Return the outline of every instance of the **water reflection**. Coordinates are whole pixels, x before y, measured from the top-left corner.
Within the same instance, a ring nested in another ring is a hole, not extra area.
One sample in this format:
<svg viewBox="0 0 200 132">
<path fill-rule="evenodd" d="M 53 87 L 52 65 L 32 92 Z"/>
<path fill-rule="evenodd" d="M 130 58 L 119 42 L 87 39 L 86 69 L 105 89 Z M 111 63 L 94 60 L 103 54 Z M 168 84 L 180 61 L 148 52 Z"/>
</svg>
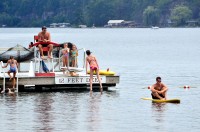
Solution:
<svg viewBox="0 0 200 132">
<path fill-rule="evenodd" d="M 60 92 L 56 93 L 43 93 L 38 95 L 37 99 L 35 99 L 35 109 L 36 117 L 34 122 L 38 125 L 35 128 L 35 130 L 42 130 L 50 132 L 53 131 L 58 131 L 65 130 L 72 131 L 77 129 L 77 123 L 81 122 L 80 121 L 78 117 L 79 117 L 80 111 L 81 99 L 83 94 L 79 93 L 63 92 Z"/>
<path fill-rule="evenodd" d="M 1 98 L 2 99 L 1 102 L 0 106 L 1 110 L 1 114 L 0 115 L 1 119 L 5 119 L 1 121 L 3 122 L 0 122 L 1 126 L 1 128 L 7 128 L 5 129 L 10 130 L 12 131 L 16 129 L 17 125 L 18 117 L 17 118 L 18 114 L 18 111 L 19 113 L 17 106 L 17 100 L 16 96 L 2 95 Z"/>
<path fill-rule="evenodd" d="M 155 118 L 156 122 L 162 122 L 163 120 L 164 111 L 166 110 L 166 103 L 152 103 L 152 106 L 153 114 L 156 114 L 153 116 L 157 118 Z"/>
<path fill-rule="evenodd" d="M 166 131 L 165 126 L 164 127 L 163 122 L 165 122 L 165 117 L 166 105 L 167 107 L 166 103 L 152 103 L 152 117 L 155 121 L 154 125 L 155 123 L 156 125 L 155 124 L 154 128 L 159 131 L 164 131 L 162 132 Z"/>
<path fill-rule="evenodd" d="M 152 107 L 154 111 L 161 112 L 161 113 L 164 112 L 164 111 L 166 107 L 166 103 L 152 103 Z"/>
<path fill-rule="evenodd" d="M 91 97 L 88 102 L 88 108 L 89 106 L 87 121 L 90 125 L 88 125 L 88 131 L 98 131 L 100 128 L 101 122 L 100 111 L 101 111 L 100 107 L 101 99 L 102 96 L 99 92 L 98 94 L 94 93 L 91 96 Z"/>
<path fill-rule="evenodd" d="M 105 92 L 104 90 L 104 95 L 105 93 L 107 97 L 115 97 L 115 98 L 119 97 L 119 91 L 115 89 L 116 90 L 108 90 Z"/>
<path fill-rule="evenodd" d="M 36 115 L 36 119 L 37 125 L 35 129 L 38 130 L 42 130 L 50 132 L 54 130 L 54 127 L 51 126 L 51 123 L 54 119 L 53 114 L 51 114 L 52 108 L 52 103 L 54 102 L 52 98 L 54 96 L 49 96 L 44 94 L 44 93 L 42 94 L 38 94 L 39 97 L 34 101 L 35 105 L 35 110 L 33 110 L 37 113 Z"/>
</svg>

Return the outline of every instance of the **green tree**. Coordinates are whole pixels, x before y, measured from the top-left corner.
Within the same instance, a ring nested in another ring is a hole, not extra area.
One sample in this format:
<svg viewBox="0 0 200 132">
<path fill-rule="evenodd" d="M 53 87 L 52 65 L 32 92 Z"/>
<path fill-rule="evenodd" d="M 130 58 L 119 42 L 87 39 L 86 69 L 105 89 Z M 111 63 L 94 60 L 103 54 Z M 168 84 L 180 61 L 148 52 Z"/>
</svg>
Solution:
<svg viewBox="0 0 200 132">
<path fill-rule="evenodd" d="M 156 25 L 160 23 L 165 23 L 170 18 L 179 25 L 184 25 L 187 20 L 191 18 L 194 20 L 199 20 L 200 4 L 200 0 L 137 0 L 110 0 L 112 1 L 104 0 L 1 0 L 0 5 L 0 25 L 5 24 L 10 27 L 14 27 L 21 26 L 25 27 L 46 25 L 47 26 L 51 23 L 64 22 L 68 22 L 75 26 L 79 24 L 86 24 L 90 27 L 93 23 L 96 26 L 102 26 L 107 23 L 108 20 L 113 19 L 133 20 L 137 23 L 142 24 L 143 21 L 145 25 Z M 184 4 L 185 6 L 175 6 L 178 5 L 183 5 Z M 175 8 L 172 10 L 173 6 Z M 181 9 L 177 8 L 181 7 Z"/>
<path fill-rule="evenodd" d="M 189 20 L 192 16 L 192 12 L 187 6 L 181 5 L 182 6 L 177 6 L 172 10 L 171 15 L 171 20 L 176 23 L 176 26 L 181 26 L 185 25 L 187 20 Z"/>
<path fill-rule="evenodd" d="M 143 20 L 145 25 L 148 26 L 155 26 L 159 24 L 159 13 L 158 9 L 157 9 L 152 6 L 149 6 L 144 10 L 143 15 Z"/>
<path fill-rule="evenodd" d="M 115 15 L 113 10 L 114 6 L 113 8 L 112 3 L 111 1 L 103 0 L 95 0 L 97 1 L 92 1 L 88 4 L 87 13 L 87 18 L 88 22 L 87 20 L 88 25 L 96 24 L 94 25 L 98 26 L 102 26 L 106 24 L 109 19 L 113 19 Z"/>
</svg>

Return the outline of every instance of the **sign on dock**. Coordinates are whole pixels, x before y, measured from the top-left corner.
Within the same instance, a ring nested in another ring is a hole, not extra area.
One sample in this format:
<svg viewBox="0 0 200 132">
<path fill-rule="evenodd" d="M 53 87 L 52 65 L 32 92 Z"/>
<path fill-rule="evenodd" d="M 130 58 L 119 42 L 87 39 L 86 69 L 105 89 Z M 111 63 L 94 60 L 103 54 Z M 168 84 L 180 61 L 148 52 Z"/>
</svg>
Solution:
<svg viewBox="0 0 200 132">
<path fill-rule="evenodd" d="M 55 77 L 55 84 L 86 84 L 90 83 L 90 77 L 89 76 L 87 77 L 66 77 L 68 78 L 64 77 Z M 103 77 L 99 77 L 101 78 L 101 82 L 104 83 L 106 83 L 106 77 L 105 76 L 101 76 Z M 93 83 L 99 83 L 98 78 L 97 77 L 93 77 Z"/>
</svg>

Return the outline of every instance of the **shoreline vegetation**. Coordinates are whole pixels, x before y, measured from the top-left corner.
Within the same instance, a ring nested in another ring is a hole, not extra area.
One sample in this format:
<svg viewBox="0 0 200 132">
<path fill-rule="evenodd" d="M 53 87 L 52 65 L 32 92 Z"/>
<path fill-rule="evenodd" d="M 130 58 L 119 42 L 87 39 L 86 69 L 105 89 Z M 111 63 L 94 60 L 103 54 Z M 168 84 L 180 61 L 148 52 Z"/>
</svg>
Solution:
<svg viewBox="0 0 200 132">
<path fill-rule="evenodd" d="M 200 28 L 200 26 L 192 27 L 187 26 L 183 27 L 156 27 L 156 28 L 149 26 L 151 27 L 108 27 L 110 28 L 106 27 L 94 27 L 96 28 L 90 27 L 83 28 L 75 27 L 66 27 L 66 29 L 132 29 L 130 28 L 137 29 L 165 29 L 170 28 L 168 29 L 172 28 L 176 29 L 187 28 Z M 0 27 L 0 29 L 9 28 L 42 28 L 40 27 Z M 52 28 L 54 27 L 47 27 L 50 29 L 63 29 L 59 27 Z"/>
<path fill-rule="evenodd" d="M 40 27 L 44 25 L 48 27 L 57 26 L 58 23 L 60 28 L 73 27 L 77 28 L 96 27 L 103 27 L 107 25 L 109 20 L 124 20 L 127 22 L 132 22 L 131 27 L 149 27 L 153 26 L 162 27 L 196 27 L 200 26 L 200 1 L 196 0 L 176 0 L 178 1 L 170 0 L 157 0 L 151 1 L 147 0 L 143 1 L 139 0 L 114 0 L 110 1 L 104 0 L 59 0 L 48 0 L 44 1 L 38 0 L 15 0 L 17 1 L 9 0 L 2 0 L 0 3 L 0 27 Z M 37 8 L 42 6 L 42 8 Z"/>
</svg>

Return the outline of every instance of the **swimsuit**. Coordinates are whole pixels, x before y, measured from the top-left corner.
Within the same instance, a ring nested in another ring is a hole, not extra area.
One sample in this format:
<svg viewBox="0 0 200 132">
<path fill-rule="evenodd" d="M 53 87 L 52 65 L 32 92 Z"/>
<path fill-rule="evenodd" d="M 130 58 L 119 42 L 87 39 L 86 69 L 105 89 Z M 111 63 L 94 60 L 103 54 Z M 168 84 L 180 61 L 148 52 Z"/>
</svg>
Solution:
<svg viewBox="0 0 200 132">
<path fill-rule="evenodd" d="M 14 61 L 11 60 L 10 68 L 10 72 L 14 73 L 15 71 L 16 73 L 16 66 L 12 67 L 11 64 L 14 64 Z"/>
<path fill-rule="evenodd" d="M 151 93 L 152 99 L 159 99 L 159 98 L 155 96 L 152 94 Z M 160 97 L 165 98 L 162 94 L 159 94 Z"/>
<path fill-rule="evenodd" d="M 97 70 L 97 67 L 95 66 L 90 66 L 90 69 L 95 70 Z"/>
<path fill-rule="evenodd" d="M 16 71 L 16 67 L 10 67 L 10 71 L 11 73 L 15 73 Z"/>
<path fill-rule="evenodd" d="M 89 61 L 90 67 L 90 69 L 95 70 L 99 69 L 98 68 L 98 67 L 94 58 L 92 57 L 93 58 Z M 94 63 L 91 64 L 92 60 Z"/>
<path fill-rule="evenodd" d="M 63 55 L 65 56 L 64 57 L 68 58 L 68 53 L 67 53 Z"/>
<path fill-rule="evenodd" d="M 76 51 L 72 51 L 71 54 L 71 58 L 72 56 L 71 60 L 76 60 L 76 54 L 77 52 Z"/>
</svg>

